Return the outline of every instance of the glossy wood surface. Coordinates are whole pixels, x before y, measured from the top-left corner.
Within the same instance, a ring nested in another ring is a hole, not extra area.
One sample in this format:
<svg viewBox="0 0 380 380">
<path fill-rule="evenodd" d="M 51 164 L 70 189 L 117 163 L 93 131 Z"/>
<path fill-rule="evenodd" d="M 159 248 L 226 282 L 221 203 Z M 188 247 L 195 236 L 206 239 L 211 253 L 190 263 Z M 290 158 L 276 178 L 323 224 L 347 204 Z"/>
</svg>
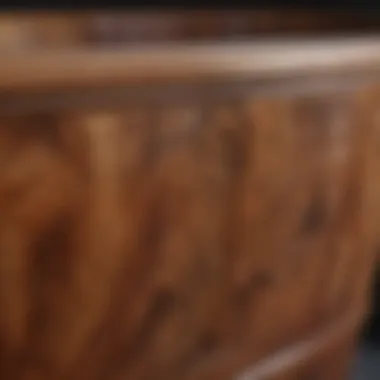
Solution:
<svg viewBox="0 0 380 380">
<path fill-rule="evenodd" d="M 57 52 L 39 51 L 6 53 L 0 67 L 0 87 L 0 289 L 0 378 L 16 380 L 272 380 L 344 380 L 348 373 L 358 333 L 366 313 L 368 292 L 378 242 L 380 209 L 379 152 L 380 57 L 371 48 L 380 45 L 378 36 L 362 40 L 319 41 L 317 45 L 293 42 L 285 48 L 276 42 L 244 44 L 244 48 L 227 45 L 188 48 L 180 45 L 175 53 L 155 48 L 134 56 L 135 50 L 105 52 L 101 49 Z M 159 65 L 154 72 L 155 61 L 150 60 L 138 71 L 143 54 L 159 57 Z M 282 52 L 287 60 L 270 62 L 267 53 L 279 58 Z M 83 79 L 80 74 L 87 64 L 90 73 Z M 333 60 L 334 48 L 343 53 Z M 203 60 L 209 66 L 190 65 Z M 313 63 L 308 53 L 320 58 Z"/>
<path fill-rule="evenodd" d="M 334 36 L 326 40 L 321 38 L 257 39 L 253 42 L 239 41 L 225 43 L 218 41 L 211 43 L 198 43 L 191 41 L 181 44 L 159 43 L 147 46 L 139 45 L 125 47 L 121 46 L 70 48 L 31 49 L 4 53 L 0 62 L 0 91 L 13 92 L 18 89 L 40 92 L 62 88 L 86 86 L 90 87 L 130 85 L 145 85 L 149 87 L 156 84 L 167 85 L 178 84 L 209 85 L 211 81 L 215 85 L 229 82 L 235 89 L 237 84 L 245 84 L 249 81 L 263 81 L 264 86 L 280 80 L 288 80 L 289 84 L 312 80 L 328 82 L 344 78 L 344 82 L 368 78 L 372 81 L 379 76 L 378 67 L 380 60 L 380 39 L 374 35 L 368 36 L 339 38 Z M 141 88 L 133 88 L 137 93 Z"/>
</svg>

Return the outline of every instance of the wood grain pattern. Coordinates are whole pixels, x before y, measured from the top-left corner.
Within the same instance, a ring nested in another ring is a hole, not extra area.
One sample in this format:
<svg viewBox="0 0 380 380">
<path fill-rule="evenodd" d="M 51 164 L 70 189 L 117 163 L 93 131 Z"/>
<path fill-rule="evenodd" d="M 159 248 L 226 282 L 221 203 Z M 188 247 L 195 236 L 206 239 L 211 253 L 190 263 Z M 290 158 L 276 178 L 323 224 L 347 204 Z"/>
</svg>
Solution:
<svg viewBox="0 0 380 380">
<path fill-rule="evenodd" d="M 16 379 L 212 379 L 226 364 L 226 379 L 249 361 L 254 362 L 313 333 L 336 318 L 355 314 L 346 334 L 354 334 L 363 312 L 359 302 L 365 293 L 354 296 L 361 274 L 368 280 L 370 249 L 358 254 L 363 245 L 361 231 L 366 221 L 362 218 L 364 145 L 371 123 L 360 120 L 365 104 L 354 93 L 338 98 L 331 95 L 260 99 L 246 98 L 233 102 L 217 102 L 212 105 L 198 103 L 148 108 L 127 106 L 121 111 L 99 110 L 59 114 L 9 115 L 0 119 L 1 169 L 0 185 L 1 297 L 1 377 Z"/>
<path fill-rule="evenodd" d="M 89 55 L 76 51 L 65 70 L 58 62 L 61 56 L 37 51 L 5 54 L 0 67 L 10 64 L 8 73 L 0 71 L 0 322 L 0 379 L 25 380 L 345 380 L 367 305 L 367 295 L 379 243 L 380 183 L 377 179 L 380 95 L 377 75 L 370 76 L 373 86 L 362 80 L 369 70 L 378 70 L 378 53 L 367 53 L 379 42 L 374 38 L 365 47 L 342 41 L 341 50 L 346 52 L 335 66 L 332 51 L 339 41 L 316 50 L 320 62 L 309 68 L 310 57 L 298 60 L 300 71 L 292 66 L 305 45 L 292 45 L 286 65 L 266 68 L 268 46 L 278 46 L 271 57 L 281 57 L 281 45 L 246 45 L 246 56 L 263 58 L 260 65 L 254 59 L 230 70 L 227 80 L 229 46 L 220 46 L 208 53 L 213 63 L 207 67 L 192 67 L 190 62 L 201 61 L 199 48 L 187 51 L 187 58 L 172 62 L 167 49 L 159 62 L 165 73 L 157 83 L 140 67 L 138 85 L 125 63 L 141 63 L 141 55 L 133 62 L 133 49 L 109 54 L 100 48 Z M 359 81 L 349 88 L 338 85 L 317 92 L 307 79 L 329 82 L 342 67 Z M 86 80 L 80 81 L 77 69 L 87 66 L 90 70 Z M 121 89 L 117 102 L 109 95 L 118 81 Z M 280 81 L 284 78 L 304 84 L 297 89 Z M 33 66 L 43 61 L 42 71 L 33 78 Z M 97 66 L 89 57 L 104 59 L 109 65 Z M 245 91 L 233 91 L 247 79 Z M 171 79 L 175 78 L 176 87 L 169 97 Z M 170 74 L 171 67 L 178 67 L 180 75 Z M 202 82 L 190 82 L 202 72 Z M 322 57 L 330 57 L 331 67 L 322 61 Z M 159 50 L 148 51 L 157 57 Z"/>
</svg>

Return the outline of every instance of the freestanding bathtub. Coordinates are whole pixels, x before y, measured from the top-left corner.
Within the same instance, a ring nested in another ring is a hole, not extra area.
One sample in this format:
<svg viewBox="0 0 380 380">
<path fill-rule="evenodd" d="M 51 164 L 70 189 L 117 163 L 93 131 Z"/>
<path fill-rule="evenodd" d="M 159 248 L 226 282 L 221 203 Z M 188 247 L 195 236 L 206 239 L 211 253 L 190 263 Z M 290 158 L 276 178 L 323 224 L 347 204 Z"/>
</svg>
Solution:
<svg viewBox="0 0 380 380">
<path fill-rule="evenodd" d="M 198 29 L 208 37 L 207 21 L 200 20 L 188 37 L 173 41 L 161 37 L 171 33 L 165 21 L 152 17 L 148 23 L 125 23 L 91 17 L 57 16 L 52 19 L 45 15 L 32 19 L 2 15 L 0 51 L 0 379 L 11 380 L 344 380 L 347 374 L 367 309 L 368 293 L 379 233 L 380 197 L 380 35 L 276 38 L 196 39 Z M 123 43 L 122 24 L 127 26 L 126 36 L 142 36 L 145 24 L 165 32 L 153 43 Z M 92 25 L 92 33 L 84 34 L 85 26 Z"/>
</svg>

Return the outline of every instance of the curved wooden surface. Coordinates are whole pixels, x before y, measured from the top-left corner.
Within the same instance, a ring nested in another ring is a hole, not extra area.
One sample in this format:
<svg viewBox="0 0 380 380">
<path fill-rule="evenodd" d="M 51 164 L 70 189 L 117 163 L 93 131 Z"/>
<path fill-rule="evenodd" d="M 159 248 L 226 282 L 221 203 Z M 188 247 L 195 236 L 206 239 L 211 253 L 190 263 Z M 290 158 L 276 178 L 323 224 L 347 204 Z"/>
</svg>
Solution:
<svg viewBox="0 0 380 380">
<path fill-rule="evenodd" d="M 234 48 L 212 47 L 205 53 L 213 64 L 205 71 L 202 85 L 198 82 L 189 83 L 177 76 L 175 96 L 168 96 L 169 68 L 172 68 L 171 54 L 178 56 L 179 70 L 185 62 L 206 61 L 197 50 L 147 53 L 161 55 L 161 68 L 168 71 L 152 93 L 153 79 L 148 71 L 137 87 L 129 69 L 135 55 L 128 53 L 105 53 L 109 66 L 97 66 L 89 54 L 79 51 L 56 56 L 25 52 L 8 54 L 0 67 L 9 62 L 8 78 L 0 68 L 1 98 L 8 106 L 0 107 L 0 378 L 13 380 L 345 380 L 357 337 L 367 309 L 367 294 L 379 236 L 380 196 L 377 170 L 380 164 L 378 151 L 380 93 L 376 71 L 379 64 L 373 38 L 366 46 L 350 42 L 294 46 L 290 50 L 247 44 L 246 54 L 253 54 L 255 59 L 230 67 L 230 76 L 225 82 L 228 53 Z M 336 84 L 315 91 L 309 80 L 329 82 L 338 72 L 331 51 L 338 48 L 340 65 L 356 79 L 349 88 Z M 282 73 L 274 68 L 270 77 L 262 77 L 258 67 L 265 54 L 280 57 L 283 51 L 289 63 Z M 315 72 L 310 57 L 303 57 L 302 50 L 319 57 L 323 72 Z M 250 78 L 244 91 L 234 92 L 248 66 Z M 279 81 L 282 74 L 288 74 L 289 80 L 305 84 L 296 88 Z M 75 68 L 89 67 L 89 77 L 83 83 Z M 118 76 L 120 93 L 115 103 L 109 91 L 114 91 Z M 59 65 L 59 59 L 66 54 L 68 71 Z M 43 64 L 33 80 L 36 62 Z M 105 73 L 100 87 L 96 76 Z M 54 81 L 47 68 L 54 67 Z M 363 80 L 371 66 L 375 71 Z M 331 70 L 321 57 L 327 57 Z M 220 77 L 212 78 L 214 70 Z"/>
<path fill-rule="evenodd" d="M 68 49 L 57 48 L 24 50 L 4 54 L 0 62 L 0 90 L 14 91 L 19 88 L 24 89 L 45 90 L 60 87 L 73 87 L 136 84 L 142 85 L 205 82 L 215 81 L 220 82 L 231 81 L 264 80 L 317 75 L 324 76 L 343 75 L 349 77 L 361 75 L 379 75 L 380 59 L 380 36 L 364 36 L 363 37 L 316 39 L 305 38 L 260 40 L 252 42 L 246 42 L 202 44 L 191 42 L 180 44 L 157 44 L 148 46 L 122 47 L 103 47 Z"/>
</svg>

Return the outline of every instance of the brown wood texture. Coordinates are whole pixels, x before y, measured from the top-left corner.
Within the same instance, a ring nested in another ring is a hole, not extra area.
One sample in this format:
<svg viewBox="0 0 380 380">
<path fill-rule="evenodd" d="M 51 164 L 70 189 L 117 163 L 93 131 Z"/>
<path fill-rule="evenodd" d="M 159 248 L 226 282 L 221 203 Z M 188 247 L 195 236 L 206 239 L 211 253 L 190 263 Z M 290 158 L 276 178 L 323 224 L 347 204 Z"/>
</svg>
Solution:
<svg viewBox="0 0 380 380">
<path fill-rule="evenodd" d="M 378 239 L 380 210 L 378 173 L 379 161 L 379 76 L 372 72 L 379 64 L 375 55 L 346 63 L 341 55 L 340 67 L 357 79 L 347 89 L 337 78 L 338 65 L 330 71 L 321 60 L 308 74 L 308 67 L 297 74 L 291 71 L 271 69 L 264 77 L 257 65 L 247 66 L 240 78 L 237 65 L 228 80 L 206 76 L 230 50 L 226 46 L 224 54 L 209 55 L 215 59 L 200 81 L 189 84 L 190 65 L 178 75 L 172 88 L 168 69 L 157 84 L 141 71 L 138 85 L 130 76 L 120 75 L 120 86 L 115 89 L 116 74 L 105 75 L 101 83 L 95 78 L 113 67 L 94 67 L 84 84 L 73 71 L 80 62 L 94 63 L 74 55 L 67 71 L 53 59 L 42 62 L 49 81 L 40 73 L 30 87 L 32 72 L 28 66 L 38 53 L 6 55 L 12 76 L 22 69 L 20 57 L 25 57 L 24 70 L 29 73 L 22 78 L 8 77 L 0 70 L 0 340 L 0 379 L 22 380 L 341 380 L 346 379 L 359 330 L 367 309 L 368 292 Z M 249 47 L 258 58 L 264 49 L 253 44 Z M 161 56 L 161 66 L 173 64 Z M 326 57 L 333 50 L 326 42 Z M 349 56 L 360 47 L 353 45 Z M 128 52 L 123 62 L 133 58 Z M 186 61 L 175 61 L 178 68 Z M 107 62 L 119 57 L 111 54 Z"/>
</svg>

